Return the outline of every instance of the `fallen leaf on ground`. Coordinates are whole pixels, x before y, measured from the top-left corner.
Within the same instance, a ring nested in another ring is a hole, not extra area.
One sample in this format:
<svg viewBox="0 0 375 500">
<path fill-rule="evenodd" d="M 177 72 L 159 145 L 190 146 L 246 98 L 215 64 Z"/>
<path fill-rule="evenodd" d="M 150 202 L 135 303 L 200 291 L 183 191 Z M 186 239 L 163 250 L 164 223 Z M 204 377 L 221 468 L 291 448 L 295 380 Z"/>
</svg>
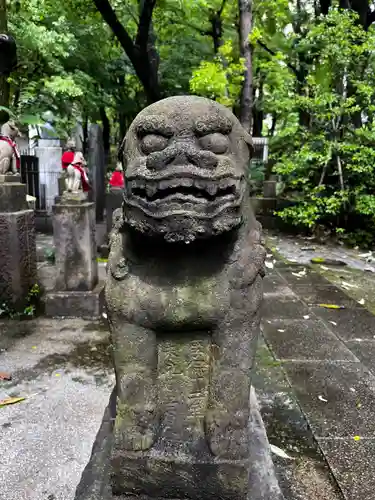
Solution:
<svg viewBox="0 0 375 500">
<path fill-rule="evenodd" d="M 320 401 L 327 403 L 329 401 L 323 397 L 324 396 L 319 395 L 318 398 Z"/>
<path fill-rule="evenodd" d="M 1 400 L 0 401 L 0 407 L 17 403 L 25 400 L 27 398 L 23 397 L 11 397 L 13 398 L 8 398 Z"/>
<path fill-rule="evenodd" d="M 306 269 L 303 269 L 303 270 L 297 273 L 293 272 L 292 271 L 292 275 L 296 276 L 297 277 L 302 277 L 306 275 Z"/>
<path fill-rule="evenodd" d="M 368 252 L 363 254 L 359 254 L 359 257 L 363 258 L 367 258 L 372 256 L 372 252 L 370 251 Z"/>
<path fill-rule="evenodd" d="M 358 288 L 358 286 L 353 284 L 348 283 L 344 281 L 342 281 L 342 285 L 350 288 Z"/>
<path fill-rule="evenodd" d="M 319 307 L 330 309 L 345 309 L 345 307 L 341 305 L 331 304 L 318 304 L 318 308 Z"/>
<path fill-rule="evenodd" d="M 0 372 L 0 380 L 6 380 L 8 381 L 12 379 L 11 375 L 7 373 L 4 372 Z"/>
<path fill-rule="evenodd" d="M 288 455 L 281 449 L 278 447 L 274 445 L 270 444 L 271 451 L 275 454 L 282 458 L 283 458 L 291 460 L 295 460 L 295 458 Z"/>
</svg>

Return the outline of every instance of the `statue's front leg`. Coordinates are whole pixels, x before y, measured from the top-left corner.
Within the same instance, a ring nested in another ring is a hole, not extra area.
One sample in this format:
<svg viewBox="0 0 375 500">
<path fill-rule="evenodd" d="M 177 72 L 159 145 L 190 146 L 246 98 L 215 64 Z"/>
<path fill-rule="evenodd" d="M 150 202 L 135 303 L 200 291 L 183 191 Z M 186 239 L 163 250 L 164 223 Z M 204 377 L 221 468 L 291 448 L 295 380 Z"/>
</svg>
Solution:
<svg viewBox="0 0 375 500">
<path fill-rule="evenodd" d="M 156 438 L 159 422 L 156 405 L 157 344 L 155 332 L 139 326 L 122 322 L 120 317 L 118 320 L 111 320 L 112 341 L 114 345 L 114 362 L 116 369 L 116 375 L 118 391 L 117 398 L 117 412 L 114 430 L 114 442 L 115 450 L 143 451 L 151 448 Z"/>
<path fill-rule="evenodd" d="M 3 175 L 7 173 L 9 171 L 10 167 L 10 159 L 7 157 L 5 157 L 1 159 L 1 151 L 0 154 L 0 174 Z"/>
<path fill-rule="evenodd" d="M 226 318 L 213 333 L 212 373 L 211 377 L 209 406 L 206 418 L 206 431 L 207 439 L 211 452 L 220 459 L 245 459 L 249 457 L 249 431 L 251 372 L 253 365 L 259 333 L 259 310 L 262 294 L 261 276 L 258 276 L 250 288 L 231 290 L 231 308 Z"/>
<path fill-rule="evenodd" d="M 17 164 L 15 156 L 13 156 L 12 159 L 11 165 L 11 169 L 13 174 L 17 174 L 18 172 L 17 168 Z"/>
<path fill-rule="evenodd" d="M 72 183 L 72 191 L 74 192 L 78 192 L 81 188 L 81 175 L 79 171 L 75 169 L 74 170 L 74 171 Z"/>
</svg>

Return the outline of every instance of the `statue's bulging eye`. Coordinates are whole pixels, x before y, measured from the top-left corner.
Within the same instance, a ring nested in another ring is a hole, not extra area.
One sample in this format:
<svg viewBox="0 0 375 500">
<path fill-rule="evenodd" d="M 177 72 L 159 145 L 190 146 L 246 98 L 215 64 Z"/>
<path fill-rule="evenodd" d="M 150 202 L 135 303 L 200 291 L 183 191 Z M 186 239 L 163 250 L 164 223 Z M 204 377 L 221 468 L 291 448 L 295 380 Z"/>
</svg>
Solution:
<svg viewBox="0 0 375 500">
<path fill-rule="evenodd" d="M 205 150 L 211 151 L 216 154 L 224 154 L 228 149 L 229 143 L 228 138 L 224 135 L 220 133 L 214 133 L 201 137 L 199 140 L 201 147 Z"/>
<path fill-rule="evenodd" d="M 168 144 L 168 140 L 167 138 L 160 135 L 153 134 L 149 134 L 142 138 L 141 143 L 141 149 L 143 153 L 148 154 L 152 153 L 153 152 L 161 151 L 166 148 Z"/>
</svg>

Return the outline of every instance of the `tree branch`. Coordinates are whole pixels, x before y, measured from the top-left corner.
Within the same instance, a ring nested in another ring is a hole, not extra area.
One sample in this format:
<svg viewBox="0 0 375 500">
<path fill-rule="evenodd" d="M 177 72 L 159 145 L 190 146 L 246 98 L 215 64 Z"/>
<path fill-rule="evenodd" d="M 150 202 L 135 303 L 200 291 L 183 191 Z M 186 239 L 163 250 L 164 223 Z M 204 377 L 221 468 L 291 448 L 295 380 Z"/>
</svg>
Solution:
<svg viewBox="0 0 375 500">
<path fill-rule="evenodd" d="M 188 22 L 175 20 L 171 20 L 169 23 L 183 26 L 188 27 L 196 31 L 202 35 L 203 36 L 213 36 L 213 34 L 211 30 L 203 30 L 203 29 Z"/>
<path fill-rule="evenodd" d="M 152 19 L 153 11 L 156 4 L 156 0 L 144 0 L 139 23 L 135 44 L 138 47 L 142 50 L 146 49 L 148 41 L 150 28 Z"/>
<path fill-rule="evenodd" d="M 217 14 L 220 18 L 225 7 L 226 1 L 227 0 L 222 0 L 222 3 L 220 8 L 217 13 Z"/>
<path fill-rule="evenodd" d="M 270 55 L 275 56 L 277 55 L 277 53 L 271 49 L 265 44 L 262 41 L 258 40 L 257 41 L 257 42 L 264 50 L 270 54 Z M 292 70 L 298 78 L 299 77 L 299 73 L 298 69 L 288 62 L 286 64 L 288 68 Z"/>
<path fill-rule="evenodd" d="M 125 51 L 130 60 L 134 66 L 137 64 L 136 56 L 137 56 L 135 47 L 133 41 L 128 33 L 121 23 L 118 19 L 116 13 L 112 8 L 108 0 L 92 0 L 105 21 L 111 29 Z"/>
</svg>

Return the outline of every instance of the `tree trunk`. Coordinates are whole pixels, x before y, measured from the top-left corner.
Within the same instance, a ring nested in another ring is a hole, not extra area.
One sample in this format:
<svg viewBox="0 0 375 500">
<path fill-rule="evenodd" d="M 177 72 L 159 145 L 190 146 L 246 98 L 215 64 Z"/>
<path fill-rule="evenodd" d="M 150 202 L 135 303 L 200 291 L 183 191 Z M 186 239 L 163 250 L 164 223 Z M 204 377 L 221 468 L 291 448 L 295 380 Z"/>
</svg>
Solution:
<svg viewBox="0 0 375 500">
<path fill-rule="evenodd" d="M 246 131 L 250 132 L 252 123 L 252 103 L 253 99 L 252 80 L 252 51 L 249 40 L 249 36 L 252 28 L 252 0 L 238 0 L 239 14 L 240 55 L 244 58 L 245 62 L 244 80 L 242 86 L 240 106 L 240 121 Z"/>
<path fill-rule="evenodd" d="M 0 106 L 9 107 L 10 91 L 10 87 L 8 81 L 8 74 L 4 74 L 0 76 Z M 6 0 L 0 0 L 0 34 L 7 34 L 8 30 L 7 21 Z M 9 114 L 3 111 L 0 111 L 0 124 L 5 123 L 9 118 Z"/>
<path fill-rule="evenodd" d="M 142 84 L 149 103 L 155 102 L 161 98 L 161 91 L 158 76 L 158 57 L 154 56 L 157 54 L 152 38 L 150 40 L 150 32 L 153 10 L 157 0 L 142 0 L 141 5 L 141 12 L 135 41 L 133 41 L 129 34 L 119 20 L 108 0 L 93 0 L 96 7 L 118 40 L 133 66 L 137 76 Z"/>
</svg>

